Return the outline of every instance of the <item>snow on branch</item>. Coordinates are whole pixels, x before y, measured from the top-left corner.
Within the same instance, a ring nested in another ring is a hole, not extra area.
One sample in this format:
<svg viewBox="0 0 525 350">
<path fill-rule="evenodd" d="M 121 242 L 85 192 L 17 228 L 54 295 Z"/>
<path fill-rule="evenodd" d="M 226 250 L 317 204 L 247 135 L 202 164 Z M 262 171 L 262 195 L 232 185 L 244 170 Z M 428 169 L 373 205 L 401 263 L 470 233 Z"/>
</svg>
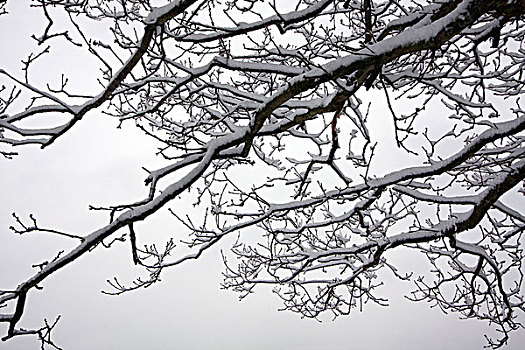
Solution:
<svg viewBox="0 0 525 350">
<path fill-rule="evenodd" d="M 146 176 L 147 195 L 135 202 L 88 207 L 108 214 L 109 219 L 91 232 L 80 234 L 40 226 L 32 214 L 28 221 L 14 214 L 13 233 L 49 234 L 76 242 L 75 248 L 61 251 L 50 260 L 32 265 L 38 270 L 12 290 L 0 290 L 0 305 L 15 311 L 0 314 L 0 321 L 9 325 L 4 340 L 21 335 L 36 335 L 46 345 L 55 346 L 49 335 L 57 322 L 32 331 L 20 327 L 30 290 L 39 289 L 50 276 L 92 250 L 130 239 L 131 263 L 148 273 L 128 284 L 117 277 L 109 280 L 109 294 L 121 294 L 157 284 L 163 271 L 199 257 L 218 246 L 224 247 L 224 286 L 246 297 L 262 285 L 273 285 L 285 308 L 311 318 L 345 315 L 369 302 L 387 306 L 387 300 L 380 295 L 385 273 L 414 282 L 413 301 L 424 300 L 466 318 L 480 318 L 495 326 L 503 337 L 488 344 L 495 348 L 504 346 L 510 332 L 519 327 L 518 310 L 523 310 L 522 248 L 525 164 L 525 110 L 522 99 L 525 54 L 521 46 L 525 36 L 524 1 L 490 0 L 426 1 L 416 6 L 405 1 L 294 1 L 217 2 L 212 0 L 142 1 L 99 1 L 39 0 L 35 5 L 47 25 L 43 34 L 33 35 L 37 46 L 45 43 L 50 47 L 34 51 L 23 63 L 22 73 L 0 68 L 0 162 L 16 156 L 10 147 L 25 145 L 51 146 L 57 138 L 67 137 L 80 120 L 98 113 L 121 124 L 133 124 L 157 143 L 160 165 Z M 99 66 L 82 75 L 68 74 L 40 63 L 54 53 L 53 49 L 82 51 Z M 156 242 L 135 224 L 168 209 L 180 230 L 165 242 Z M 425 276 L 399 272 L 389 250 L 418 251 L 431 265 Z M 60 77 L 58 88 L 39 80 L 50 72 Z M 13 15 L 8 5 L 0 4 L 1 17 Z M 457 291 L 453 297 L 444 292 L 450 285 Z M 79 92 L 86 82 L 97 87 Z M 54 30 L 59 23 L 67 30 Z"/>
</svg>

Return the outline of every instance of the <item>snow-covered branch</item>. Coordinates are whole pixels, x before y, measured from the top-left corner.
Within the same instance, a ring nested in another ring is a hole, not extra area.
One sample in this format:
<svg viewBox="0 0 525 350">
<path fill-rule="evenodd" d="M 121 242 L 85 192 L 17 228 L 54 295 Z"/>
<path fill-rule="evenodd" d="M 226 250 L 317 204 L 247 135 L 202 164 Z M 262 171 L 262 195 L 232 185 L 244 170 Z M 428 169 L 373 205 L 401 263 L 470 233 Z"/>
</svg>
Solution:
<svg viewBox="0 0 525 350">
<path fill-rule="evenodd" d="M 370 301 L 385 306 L 387 301 L 378 295 L 384 271 L 393 272 L 396 278 L 410 279 L 413 272 L 399 273 L 388 252 L 408 248 L 419 251 L 432 267 L 427 276 L 415 278 L 414 300 L 426 300 L 468 318 L 480 318 L 498 326 L 504 337 L 490 346 L 503 346 L 509 332 L 518 326 L 516 311 L 523 307 L 521 235 L 525 229 L 523 186 L 525 174 L 525 118 L 523 100 L 525 65 L 525 7 L 522 0 L 381 1 L 273 1 L 221 2 L 210 0 L 147 1 L 41 0 L 34 2 L 46 25 L 43 33 L 33 35 L 36 45 L 50 45 L 28 55 L 21 72 L 0 68 L 0 153 L 6 160 L 15 156 L 10 147 L 30 144 L 48 147 L 57 139 L 67 137 L 80 120 L 98 112 L 123 124 L 133 124 L 157 142 L 160 165 L 146 176 L 147 195 L 133 203 L 89 207 L 110 214 L 97 230 L 83 234 L 40 226 L 31 214 L 28 221 L 14 214 L 14 233 L 49 234 L 77 245 L 33 266 L 39 270 L 12 290 L 0 290 L 0 307 L 10 306 L 13 311 L 0 314 L 0 321 L 9 325 L 4 340 L 21 335 L 37 335 L 45 343 L 54 347 L 49 335 L 56 323 L 32 331 L 19 327 L 31 290 L 39 288 L 50 276 L 92 250 L 126 240 L 130 241 L 132 264 L 145 269 L 149 278 L 139 278 L 130 286 L 113 278 L 108 294 L 121 294 L 157 283 L 163 270 L 198 258 L 238 234 L 238 239 L 223 256 L 226 266 L 224 286 L 247 296 L 260 284 L 273 284 L 287 309 L 313 318 L 327 311 L 339 316 Z M 55 69 L 40 64 L 55 48 L 81 50 L 99 66 L 83 75 L 70 75 L 56 71 L 60 83 L 40 82 L 39 75 Z M 133 225 L 169 208 L 181 231 L 157 249 L 158 242 Z M 1 21 L 9 12 L 11 4 L 0 6 Z M 457 292 L 452 297 L 443 291 L 452 284 Z M 179 241 L 188 246 L 179 250 Z"/>
</svg>

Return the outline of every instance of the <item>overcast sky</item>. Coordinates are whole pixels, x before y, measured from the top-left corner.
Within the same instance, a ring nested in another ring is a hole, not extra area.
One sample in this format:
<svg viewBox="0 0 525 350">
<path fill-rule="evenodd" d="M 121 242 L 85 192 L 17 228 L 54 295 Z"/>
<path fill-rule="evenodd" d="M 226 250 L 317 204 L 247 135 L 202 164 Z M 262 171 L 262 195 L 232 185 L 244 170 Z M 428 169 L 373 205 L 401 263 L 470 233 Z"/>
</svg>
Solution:
<svg viewBox="0 0 525 350">
<path fill-rule="evenodd" d="M 390 306 L 385 308 L 367 304 L 362 311 L 333 321 L 325 316 L 322 322 L 301 318 L 296 314 L 278 311 L 281 304 L 270 288 L 260 287 L 255 294 L 239 303 L 237 294 L 220 289 L 222 262 L 219 249 L 210 250 L 200 259 L 164 272 L 161 283 L 118 297 L 103 295 L 100 290 L 112 290 L 106 281 L 115 277 L 127 283 L 144 272 L 132 265 L 128 243 L 117 243 L 110 249 L 98 248 L 52 276 L 43 283 L 44 290 L 30 292 L 25 313 L 18 326 L 28 328 L 38 328 L 45 318 L 51 321 L 61 314 L 62 318 L 54 333 L 55 342 L 65 349 L 372 349 L 481 349 L 486 344 L 482 334 L 494 332 L 484 322 L 460 321 L 455 314 L 446 315 L 425 303 L 409 303 L 402 296 L 412 289 L 411 283 L 401 283 L 386 275 L 382 295 L 389 298 Z M 104 225 L 108 219 L 106 215 L 88 210 L 88 205 L 105 205 L 128 202 L 142 198 L 148 190 L 142 185 L 146 174 L 140 167 L 154 168 L 158 161 L 152 158 L 156 146 L 130 124 L 118 129 L 115 121 L 109 121 L 100 114 L 91 113 L 76 127 L 50 147 L 44 150 L 34 147 L 19 148 L 20 155 L 13 160 L 0 159 L 0 289 L 14 288 L 32 273 L 31 265 L 53 258 L 60 249 L 71 249 L 75 242 L 41 233 L 19 236 L 8 229 L 14 222 L 11 213 L 15 212 L 24 220 L 33 212 L 40 224 L 83 235 Z M 31 47 L 30 33 L 41 31 L 43 25 L 35 21 L 31 13 L 12 8 L 12 15 L 0 17 L 0 68 L 20 70 L 20 59 L 25 58 Z M 164 214 L 160 214 L 136 227 L 137 231 L 154 236 L 177 235 L 175 220 Z M 72 77 L 94 89 L 84 75 L 87 70 L 81 54 L 52 59 L 46 64 L 63 66 L 76 71 Z M 17 337 L 5 343 L 0 343 L 0 349 L 39 349 L 39 344 L 34 337 Z M 411 258 L 407 250 L 394 257 L 406 271 L 420 268 L 420 260 Z M 513 333 L 507 349 L 520 349 L 525 343 L 525 332 Z M 7 326 L 0 323 L 0 334 L 5 335 Z M 183 204 L 174 204 L 175 211 L 184 209 Z M 40 79 L 46 81 L 48 73 L 43 71 Z"/>
</svg>

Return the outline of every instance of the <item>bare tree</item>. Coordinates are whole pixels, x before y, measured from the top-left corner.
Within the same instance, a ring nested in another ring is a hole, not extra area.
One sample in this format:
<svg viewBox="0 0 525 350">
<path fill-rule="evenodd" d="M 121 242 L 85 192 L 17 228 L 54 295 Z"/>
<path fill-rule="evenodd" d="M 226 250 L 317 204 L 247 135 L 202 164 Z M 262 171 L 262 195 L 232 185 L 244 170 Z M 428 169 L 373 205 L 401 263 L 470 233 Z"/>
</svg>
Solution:
<svg viewBox="0 0 525 350">
<path fill-rule="evenodd" d="M 89 251 L 120 241 L 129 242 L 134 264 L 143 266 L 151 276 L 127 286 L 115 279 L 110 294 L 118 294 L 154 284 L 164 269 L 195 259 L 229 235 L 240 236 L 225 258 L 224 286 L 246 297 L 259 284 L 273 284 L 286 309 L 314 319 L 325 312 L 343 316 L 367 302 L 386 303 L 377 293 L 382 283 L 378 275 L 383 269 L 402 279 L 412 279 L 415 287 L 411 300 L 424 300 L 463 317 L 485 320 L 501 330 L 501 339 L 488 339 L 491 348 L 505 345 L 510 331 L 519 329 L 519 313 L 524 311 L 522 234 L 525 229 L 524 203 L 525 187 L 525 117 L 521 95 L 525 87 L 525 2 L 521 0 L 352 0 L 239 1 L 193 0 L 155 1 L 151 0 L 33 0 L 47 24 L 43 33 L 32 36 L 42 49 L 24 60 L 23 72 L 0 71 L 4 83 L 0 105 L 0 150 L 6 159 L 16 155 L 11 146 L 33 144 L 48 147 L 92 113 L 103 113 L 124 123 L 132 123 L 162 144 L 157 155 L 164 158 L 166 166 L 147 172 L 148 197 L 134 203 L 89 208 L 108 212 L 109 223 L 92 232 L 81 234 L 40 227 L 35 217 L 25 218 L 14 215 L 13 231 L 20 233 L 47 231 L 78 242 L 77 247 L 37 266 L 37 272 L 13 290 L 0 290 L 0 305 L 15 305 L 12 313 L 0 314 L 0 321 L 10 325 L 3 341 L 19 335 L 38 334 L 43 343 L 53 344 L 49 334 L 55 324 L 29 331 L 18 326 L 29 291 L 38 287 L 45 279 Z M 99 91 L 92 95 L 68 88 L 68 77 L 62 77 L 60 86 L 40 86 L 30 72 L 33 66 L 56 45 L 83 49 L 100 63 Z M 198 218 L 170 208 L 174 217 L 189 231 L 188 252 L 178 253 L 175 237 L 162 248 L 136 244 L 147 240 L 146 233 L 136 232 L 134 224 L 175 203 L 192 198 L 202 213 Z M 404 247 L 426 256 L 430 269 L 425 277 L 399 272 L 387 253 Z M 389 154 L 377 130 L 391 127 L 393 144 Z M 387 157 L 404 153 L 411 165 L 383 163 Z M 0 3 L 1 20 L 9 15 L 10 1 Z M 389 124 L 374 122 L 374 113 L 388 114 Z M 50 117 L 63 121 L 59 126 L 40 127 Z M 250 175 L 254 169 L 264 177 Z"/>
</svg>

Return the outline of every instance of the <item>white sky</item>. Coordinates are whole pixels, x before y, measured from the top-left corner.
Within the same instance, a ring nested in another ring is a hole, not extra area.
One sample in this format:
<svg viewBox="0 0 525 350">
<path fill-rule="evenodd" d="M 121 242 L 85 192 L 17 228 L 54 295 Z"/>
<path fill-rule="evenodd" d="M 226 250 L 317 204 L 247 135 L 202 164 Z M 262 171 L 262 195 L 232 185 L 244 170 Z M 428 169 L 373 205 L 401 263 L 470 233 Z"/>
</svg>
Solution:
<svg viewBox="0 0 525 350">
<path fill-rule="evenodd" d="M 386 281 L 381 293 L 389 298 L 391 306 L 386 309 L 367 304 L 363 312 L 340 318 L 333 322 L 325 317 L 322 323 L 285 312 L 277 312 L 281 302 L 268 288 L 260 287 L 255 294 L 239 303 L 237 294 L 219 289 L 223 267 L 219 249 L 214 249 L 198 260 L 164 272 L 163 281 L 150 288 L 115 297 L 100 294 L 100 290 L 110 290 L 106 280 L 116 276 L 127 283 L 142 272 L 132 264 L 128 243 L 116 243 L 112 249 L 98 248 L 57 273 L 42 284 L 44 290 L 30 292 L 23 318 L 18 325 L 22 327 L 39 327 L 45 317 L 51 321 L 60 313 L 62 318 L 54 333 L 55 342 L 65 349 L 372 349 L 480 349 L 486 344 L 482 334 L 492 332 L 484 322 L 459 321 L 456 314 L 446 315 L 424 303 L 414 304 L 403 299 L 402 292 L 411 290 L 411 283 L 402 284 L 391 278 Z M 146 190 L 142 185 L 146 174 L 140 167 L 153 167 L 154 144 L 129 125 L 117 130 L 115 121 L 109 121 L 92 112 L 69 133 L 45 150 L 34 147 L 18 148 L 21 155 L 12 160 L 0 159 L 0 289 L 13 288 L 32 272 L 31 265 L 53 258 L 59 249 L 71 248 L 73 243 L 41 233 L 19 237 L 7 228 L 15 223 L 10 213 L 15 212 L 23 219 L 33 212 L 41 225 L 84 234 L 107 223 L 107 215 L 87 211 L 88 204 L 103 205 L 127 202 L 144 197 Z M 0 67 L 7 69 L 21 68 L 19 61 L 28 51 L 28 33 L 37 32 L 42 28 L 34 28 L 30 15 L 20 13 L 15 17 L 0 16 Z M 136 226 L 139 233 L 155 235 L 176 234 L 173 220 L 160 215 L 143 225 Z M 0 349 L 39 349 L 39 344 L 34 337 L 17 337 L 5 343 L 0 343 Z M 60 64 L 86 71 L 81 56 L 64 57 Z M 520 349 L 525 343 L 525 332 L 512 334 L 508 349 Z M 419 262 L 398 254 L 403 266 L 408 269 Z M 7 326 L 0 323 L 0 334 L 5 335 Z M 76 79 L 84 79 L 83 73 L 77 73 Z"/>
</svg>

